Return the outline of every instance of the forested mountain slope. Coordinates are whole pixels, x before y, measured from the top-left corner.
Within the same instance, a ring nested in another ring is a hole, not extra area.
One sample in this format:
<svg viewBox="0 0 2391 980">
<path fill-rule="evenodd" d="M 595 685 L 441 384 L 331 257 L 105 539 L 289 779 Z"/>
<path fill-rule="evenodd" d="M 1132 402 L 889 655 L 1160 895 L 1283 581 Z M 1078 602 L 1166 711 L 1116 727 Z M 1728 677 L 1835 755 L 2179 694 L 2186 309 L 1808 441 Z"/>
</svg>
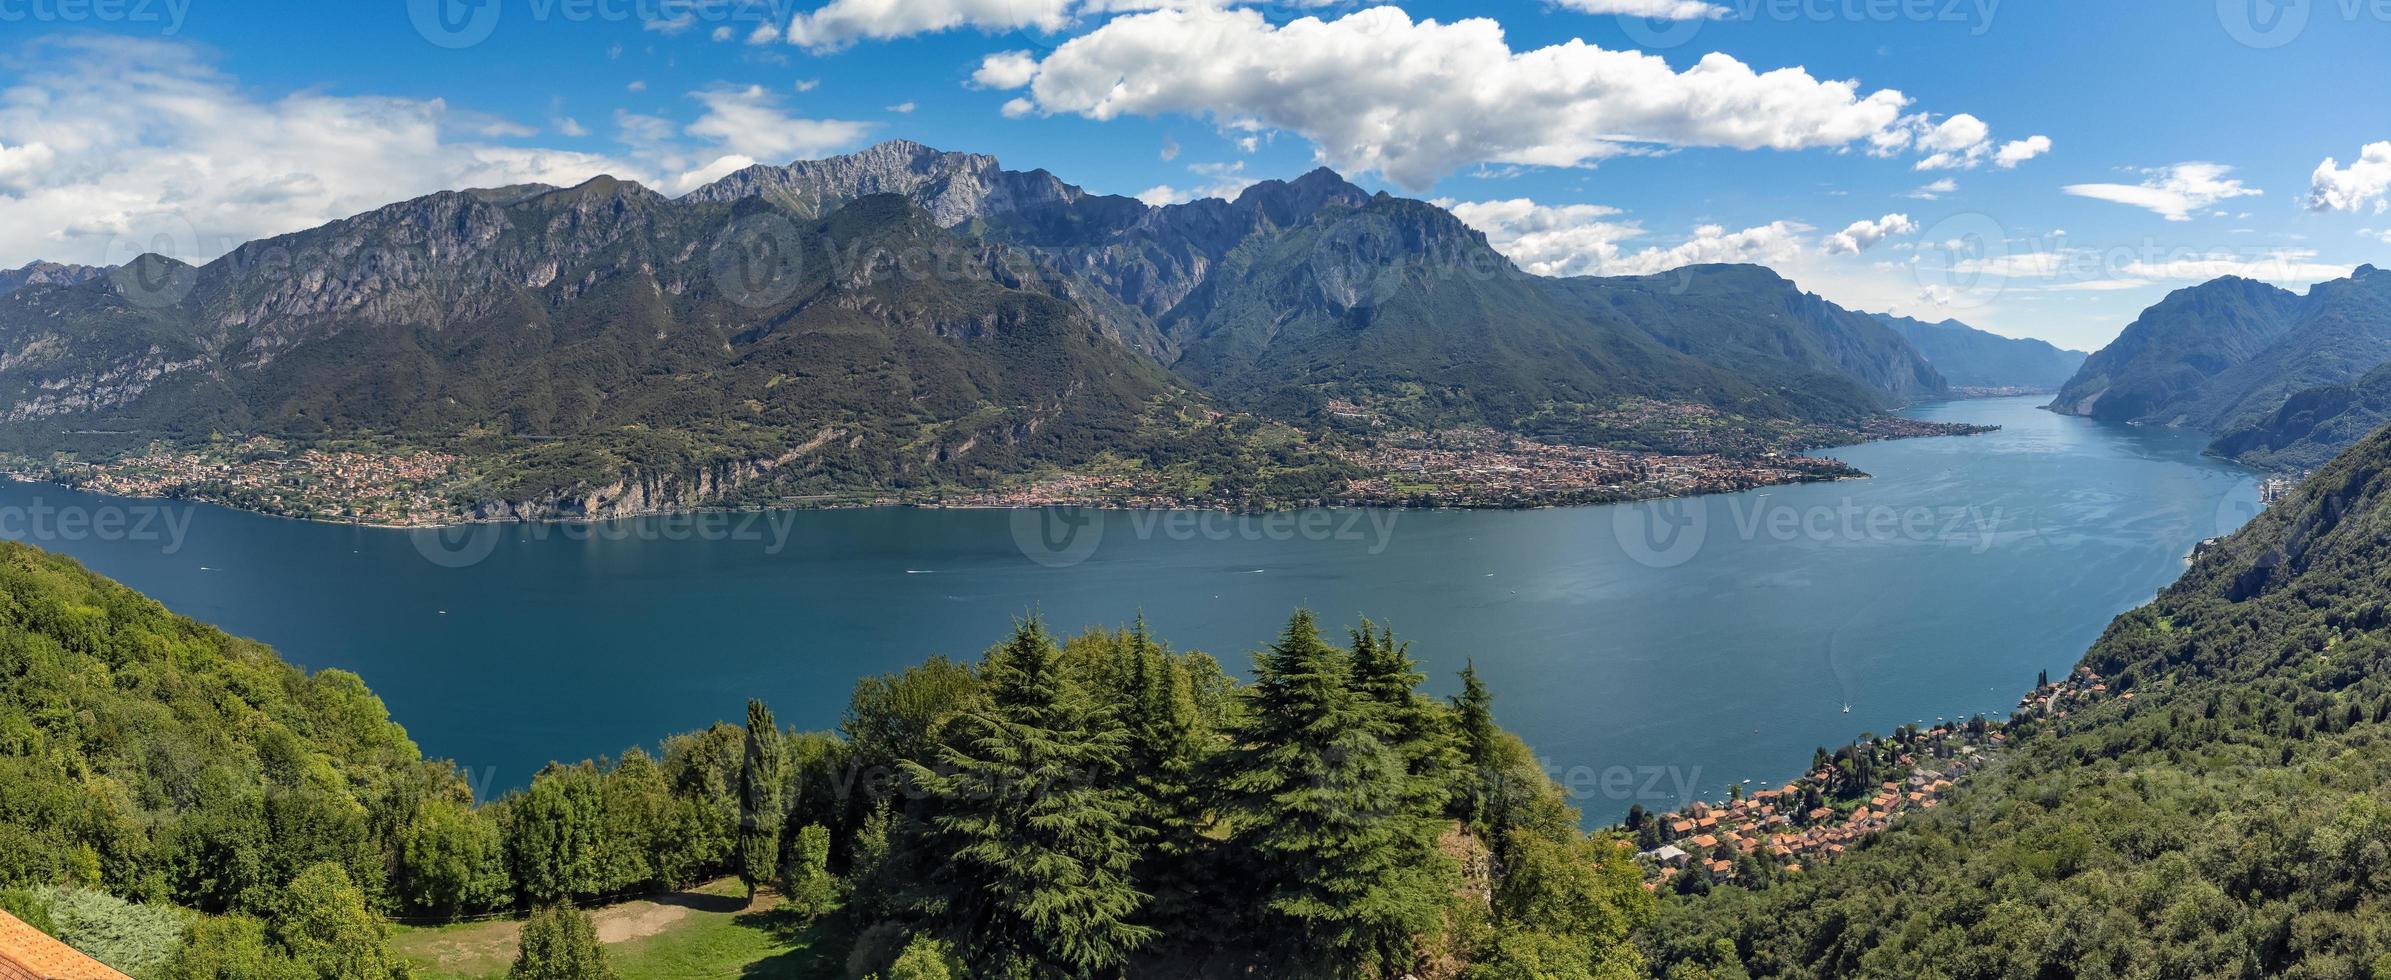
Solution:
<svg viewBox="0 0 2391 980">
<path fill-rule="evenodd" d="M 2251 280 L 2229 277 L 2177 291 L 2142 314 L 2116 341 L 2093 355 L 2059 393 L 2054 409 L 2107 420 L 2180 426 L 2218 434 L 2257 423 L 2302 389 L 2349 382 L 2391 359 L 2391 272 L 2361 265 L 2349 278 L 2316 284 L 2304 296 Z"/>
<path fill-rule="evenodd" d="M 884 971 L 902 954 L 951 962 L 950 977 L 1617 977 L 1642 970 L 1628 933 L 1652 916 L 1624 842 L 1580 832 L 1577 815 L 1525 745 L 1495 726 L 1490 695 L 1467 673 L 1461 698 L 1429 700 L 1405 645 L 1366 622 L 1330 644 L 1307 613 L 1295 616 L 1243 685 L 1204 654 L 1174 652 L 1139 627 L 1058 637 L 1030 619 L 974 664 L 941 659 L 860 683 L 837 734 L 786 731 L 755 701 L 745 717 L 602 761 L 550 765 L 524 791 L 477 802 L 454 765 L 427 761 L 353 674 L 302 674 L 263 647 L 187 620 L 52 553 L 0 543 L 0 905 L 144 979 L 403 978 L 383 916 L 446 918 L 594 902 L 733 875 L 786 897 L 782 914 L 857 976 Z"/>
<path fill-rule="evenodd" d="M 1703 898 L 1664 900 L 1661 921 L 1647 936 L 1658 967 L 1675 976 L 1888 977 L 2230 976 L 2377 977 L 2391 970 L 2391 799 L 2391 618 L 2391 432 L 2374 433 L 2239 532 L 2201 550 L 2184 577 L 2150 604 L 2119 617 L 2082 661 L 2120 695 L 2065 717 L 2021 719 L 2007 758 L 1971 779 L 1944 807 L 1907 817 L 1839 860 L 1761 891 L 1720 889 Z"/>
</svg>

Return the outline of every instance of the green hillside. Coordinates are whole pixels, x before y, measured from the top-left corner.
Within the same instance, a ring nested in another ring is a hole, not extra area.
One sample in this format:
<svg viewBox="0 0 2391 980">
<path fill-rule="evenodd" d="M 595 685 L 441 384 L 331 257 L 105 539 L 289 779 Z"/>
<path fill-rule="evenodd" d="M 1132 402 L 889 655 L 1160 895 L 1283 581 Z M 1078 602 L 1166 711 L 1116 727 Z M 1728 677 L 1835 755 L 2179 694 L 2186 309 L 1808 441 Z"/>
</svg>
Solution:
<svg viewBox="0 0 2391 980">
<path fill-rule="evenodd" d="M 2118 618 L 2082 661 L 2120 695 L 2062 718 L 2025 718 L 2003 763 L 1969 779 L 1946 806 L 1905 818 L 1840 860 L 1762 891 L 1720 889 L 1701 899 L 1668 899 L 1648 940 L 1656 965 L 1673 976 L 1865 977 L 2278 976 L 2367 978 L 2391 975 L 2391 720 L 2391 623 L 2391 433 L 2375 433 L 2236 534 L 2202 550 L 2185 577 L 2150 604 Z"/>
</svg>

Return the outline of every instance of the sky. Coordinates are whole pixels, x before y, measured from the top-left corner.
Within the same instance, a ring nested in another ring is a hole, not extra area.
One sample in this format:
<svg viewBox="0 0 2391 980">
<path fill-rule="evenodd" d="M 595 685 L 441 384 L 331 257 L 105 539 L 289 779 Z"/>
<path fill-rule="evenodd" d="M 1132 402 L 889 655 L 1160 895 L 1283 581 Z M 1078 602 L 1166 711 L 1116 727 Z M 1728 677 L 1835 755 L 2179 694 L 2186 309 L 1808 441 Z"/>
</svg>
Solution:
<svg viewBox="0 0 2391 980">
<path fill-rule="evenodd" d="M 248 239 L 289 232 L 441 189 L 619 175 L 677 195 L 746 164 L 823 157 L 895 138 L 993 155 L 1013 169 L 1044 169 L 1093 191 L 1174 203 L 1329 166 L 1366 188 L 1439 202 L 1532 272 L 1560 275 L 1646 274 L 1693 262 L 1758 261 L 1837 303 L 2096 349 L 2169 291 L 2231 273 L 2302 289 L 2391 255 L 2391 0 L 1278 0 L 389 0 L 315 3 L 218 0 L 0 0 L 0 268 L 41 260 L 112 264 L 149 250 L 203 262 Z"/>
</svg>

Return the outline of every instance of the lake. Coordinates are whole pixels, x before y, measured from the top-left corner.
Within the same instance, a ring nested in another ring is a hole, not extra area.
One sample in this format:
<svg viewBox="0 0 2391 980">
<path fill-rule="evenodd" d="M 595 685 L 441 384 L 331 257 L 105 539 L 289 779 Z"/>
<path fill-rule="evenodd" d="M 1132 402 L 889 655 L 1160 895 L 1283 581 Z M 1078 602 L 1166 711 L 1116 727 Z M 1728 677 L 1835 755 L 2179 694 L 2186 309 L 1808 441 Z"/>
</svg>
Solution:
<svg viewBox="0 0 2391 980">
<path fill-rule="evenodd" d="M 1473 660 L 1495 694 L 1498 720 L 1533 744 L 1594 820 L 1611 821 L 1636 802 L 1660 810 L 1748 779 L 1771 785 L 1803 770 L 1814 748 L 1911 722 L 2006 713 L 2042 669 L 2061 674 L 2113 618 L 2176 578 L 2194 543 L 2239 526 L 2259 505 L 2252 475 L 2201 455 L 2196 434 L 2108 426 L 2040 411 L 2034 397 L 1932 403 L 1911 415 L 2004 426 L 1991 435 L 1899 441 L 1832 450 L 1872 478 L 1665 502 L 1525 511 L 1317 511 L 1275 515 L 883 509 L 682 516 L 588 525 L 499 525 L 429 533 L 294 522 L 201 505 L 113 500 L 47 486 L 0 483 L 0 533 L 67 553 L 188 615 L 270 643 L 295 664 L 360 673 L 429 755 L 457 759 L 491 789 L 522 786 L 546 760 L 594 757 L 741 715 L 747 697 L 767 699 L 784 725 L 833 727 L 855 680 L 941 654 L 972 658 L 1033 611 L 1059 629 L 1121 624 L 1142 612 L 1157 634 L 1242 670 L 1300 603 L 1338 629 L 1366 614 L 1410 640 L 1439 695 L 1457 690 L 1454 672 Z"/>
</svg>

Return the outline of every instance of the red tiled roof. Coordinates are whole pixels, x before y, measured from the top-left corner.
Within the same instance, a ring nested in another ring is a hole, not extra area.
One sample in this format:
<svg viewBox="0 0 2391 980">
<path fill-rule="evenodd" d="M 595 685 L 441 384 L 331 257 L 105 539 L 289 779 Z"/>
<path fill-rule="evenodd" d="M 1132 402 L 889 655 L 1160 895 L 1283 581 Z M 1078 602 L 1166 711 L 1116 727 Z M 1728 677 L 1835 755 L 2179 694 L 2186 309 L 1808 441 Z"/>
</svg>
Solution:
<svg viewBox="0 0 2391 980">
<path fill-rule="evenodd" d="M 130 980 L 125 975 L 95 960 L 5 912 L 0 910 L 0 980 Z"/>
</svg>

